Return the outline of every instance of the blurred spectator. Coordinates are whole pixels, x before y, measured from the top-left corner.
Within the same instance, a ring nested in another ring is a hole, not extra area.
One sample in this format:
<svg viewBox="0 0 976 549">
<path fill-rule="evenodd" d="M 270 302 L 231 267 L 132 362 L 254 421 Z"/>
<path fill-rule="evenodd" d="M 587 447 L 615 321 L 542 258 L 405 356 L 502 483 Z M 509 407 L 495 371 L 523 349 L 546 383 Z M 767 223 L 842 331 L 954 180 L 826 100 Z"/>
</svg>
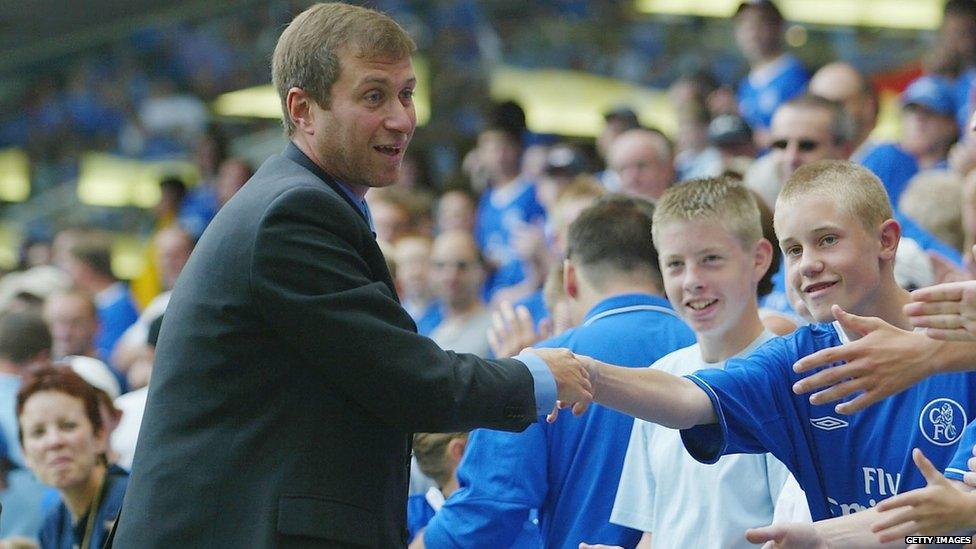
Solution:
<svg viewBox="0 0 976 549">
<path fill-rule="evenodd" d="M 440 234 L 434 242 L 431 254 L 432 271 L 431 276 L 434 294 L 442 303 L 443 317 L 440 323 L 431 331 L 430 336 L 441 348 L 484 356 L 488 355 L 487 331 L 491 323 L 491 315 L 481 298 L 481 292 L 485 279 L 485 270 L 483 260 L 474 239 L 469 233 L 454 231 Z"/>
<path fill-rule="evenodd" d="M 453 188 L 445 191 L 437 201 L 436 212 L 436 233 L 454 230 L 459 230 L 469 232 L 473 234 L 477 207 L 476 200 L 468 190 L 460 188 Z"/>
<path fill-rule="evenodd" d="M 930 72 L 952 79 L 959 77 L 965 78 L 966 72 L 976 66 L 976 4 L 971 0 L 947 0 L 943 9 L 943 17 L 938 31 L 936 44 L 926 61 Z"/>
<path fill-rule="evenodd" d="M 641 126 L 636 114 L 629 106 L 618 106 L 604 114 L 605 125 L 596 139 L 596 150 L 599 157 L 608 168 L 598 173 L 597 177 L 606 188 L 612 192 L 619 191 L 620 184 L 618 176 L 609 166 L 609 153 L 612 142 L 624 132 L 642 127 Z"/>
<path fill-rule="evenodd" d="M 962 177 L 954 172 L 946 170 L 927 170 L 918 173 L 908 183 L 898 203 L 898 209 L 905 215 L 910 217 L 935 237 L 957 250 L 963 250 L 964 240 L 962 219 L 963 189 Z"/>
<path fill-rule="evenodd" d="M 809 84 L 810 93 L 841 104 L 851 121 L 853 134 L 852 145 L 854 151 L 849 158 L 858 163 L 876 144 L 868 140 L 877 123 L 879 105 L 877 93 L 867 78 L 851 64 L 843 62 L 834 62 L 826 65 L 815 73 Z"/>
<path fill-rule="evenodd" d="M 110 438 L 110 446 L 117 458 L 116 463 L 127 470 L 131 469 L 136 443 L 144 412 L 148 390 L 148 385 L 155 357 L 155 348 L 162 322 L 162 316 L 158 316 L 149 323 L 146 338 L 142 343 L 136 360 L 129 369 L 129 377 L 130 385 L 134 390 L 115 399 L 114 405 L 121 413 L 121 418 Z"/>
<path fill-rule="evenodd" d="M 31 310 L 39 312 L 45 299 L 52 293 L 58 290 L 67 290 L 71 285 L 71 278 L 59 268 L 48 265 L 42 265 L 23 271 L 9 273 L 0 278 L 0 311 Z"/>
<path fill-rule="evenodd" d="M 371 189 L 367 194 L 366 198 L 377 239 L 394 245 L 401 237 L 412 231 L 410 211 L 403 195 L 389 188 Z"/>
<path fill-rule="evenodd" d="M 41 510 L 48 488 L 39 482 L 32 472 L 23 468 L 26 464 L 20 443 L 19 428 L 16 412 L 17 404 L 17 393 L 26 377 L 33 371 L 50 364 L 51 344 L 51 335 L 42 318 L 33 311 L 7 313 L 0 317 L 0 510 L 0 540 L 19 537 L 35 541 L 42 524 L 43 517 Z"/>
<path fill-rule="evenodd" d="M 678 181 L 720 175 L 723 169 L 722 154 L 709 139 L 710 116 L 704 104 L 693 102 L 678 108 L 678 130 L 676 140 L 677 153 L 674 161 Z"/>
<path fill-rule="evenodd" d="M 528 281 L 535 287 L 542 282 L 533 278 L 539 274 L 529 272 L 525 262 L 516 251 L 514 240 L 516 233 L 527 226 L 541 227 L 544 220 L 544 210 L 537 200 L 535 184 L 520 177 L 521 136 L 515 129 L 501 125 L 496 125 L 481 132 L 478 141 L 479 160 L 489 176 L 489 187 L 481 196 L 476 217 L 475 234 L 478 245 L 483 252 L 493 271 L 486 286 L 486 295 L 489 300 L 498 290 L 519 284 L 530 274 L 534 277 Z"/>
<path fill-rule="evenodd" d="M 718 151 L 719 157 L 717 166 L 704 171 L 712 172 L 718 170 L 714 175 L 719 175 L 728 173 L 734 175 L 739 180 L 743 179 L 745 173 L 754 160 L 757 152 L 751 129 L 748 125 L 740 116 L 733 114 L 725 114 L 715 117 L 709 124 L 707 130 L 707 138 L 711 149 Z"/>
<path fill-rule="evenodd" d="M 780 104 L 800 94 L 805 90 L 809 76 L 806 70 L 794 56 L 785 52 L 783 41 L 783 16 L 771 0 L 753 0 L 740 3 L 734 17 L 736 43 L 750 65 L 750 72 L 739 84 L 738 93 L 739 109 L 742 116 L 752 128 L 760 146 L 767 146 L 767 133 L 774 113 Z"/>
<path fill-rule="evenodd" d="M 218 209 L 228 202 L 235 193 L 243 187 L 253 174 L 253 169 L 248 161 L 241 158 L 234 157 L 223 161 L 220 165 L 216 178 L 216 188 L 218 204 Z"/>
<path fill-rule="evenodd" d="M 7 313 L 0 317 L 0 434 L 6 446 L 6 455 L 16 465 L 20 466 L 24 465 L 19 439 L 15 410 L 16 396 L 23 379 L 36 369 L 50 364 L 52 356 L 52 335 L 45 321 L 36 313 L 27 311 Z"/>
<path fill-rule="evenodd" d="M 155 220 L 153 230 L 155 234 L 162 230 L 175 224 L 182 204 L 186 195 L 186 186 L 181 179 L 174 177 L 166 177 L 160 183 L 160 201 L 153 209 Z M 143 251 L 144 261 L 144 267 L 142 273 L 132 280 L 130 288 L 133 296 L 139 306 L 144 308 L 162 291 L 164 284 L 161 280 L 154 258 L 155 254 L 154 242 L 150 241 Z"/>
<path fill-rule="evenodd" d="M 45 302 L 43 311 L 44 319 L 48 324 L 52 337 L 52 358 L 59 359 L 72 355 L 99 357 L 98 351 L 95 345 L 95 336 L 98 330 L 98 319 L 95 304 L 90 295 L 82 290 L 74 290 L 59 291 L 50 295 Z"/>
<path fill-rule="evenodd" d="M 431 254 L 432 244 L 431 239 L 425 236 L 405 236 L 396 243 L 393 251 L 397 267 L 395 280 L 401 304 L 414 320 L 417 325 L 418 333 L 428 335 L 442 320 L 441 304 L 434 296 L 431 277 Z"/>
<path fill-rule="evenodd" d="M 197 140 L 193 157 L 200 176 L 200 180 L 196 187 L 192 189 L 181 207 L 179 218 L 179 223 L 198 239 L 214 216 L 219 208 L 219 203 L 215 181 L 218 168 L 227 156 L 227 142 L 222 132 L 214 126 L 210 126 L 204 134 Z"/>
<path fill-rule="evenodd" d="M 620 185 L 620 192 L 653 201 L 659 198 L 674 182 L 674 171 L 671 146 L 665 137 L 658 132 L 644 129 L 634 129 L 623 133 L 610 145 L 608 165 L 619 177 Z"/>
<path fill-rule="evenodd" d="M 445 499 L 458 488 L 458 482 L 455 472 L 463 454 L 468 435 L 465 431 L 457 433 L 415 433 L 413 441 L 413 448 L 420 470 L 427 476 L 435 481 L 436 485 L 425 493 L 411 495 L 407 502 L 407 526 L 409 532 L 407 542 L 411 542 L 419 531 L 424 528 L 431 518 L 441 507 Z"/>
<path fill-rule="evenodd" d="M 143 310 L 136 321 L 120 337 L 113 352 L 111 363 L 128 377 L 130 368 L 134 361 L 138 359 L 145 341 L 150 322 L 162 315 L 168 305 L 172 289 L 190 256 L 194 246 L 192 236 L 181 227 L 169 227 L 158 232 L 152 241 L 154 271 L 159 273 L 163 291 L 154 297 Z"/>
<path fill-rule="evenodd" d="M 587 163 L 583 154 L 574 146 L 567 144 L 558 144 L 549 148 L 545 157 L 541 175 L 538 180 L 537 187 L 537 199 L 549 215 L 560 192 L 578 176 L 586 171 Z"/>
<path fill-rule="evenodd" d="M 897 204 L 900 196 L 911 177 L 921 169 L 948 168 L 947 156 L 951 147 L 958 137 L 958 130 L 955 120 L 956 107 L 951 83 L 942 77 L 932 76 L 923 76 L 910 84 L 901 96 L 902 110 L 902 134 L 898 142 L 879 145 L 863 159 L 862 164 L 874 172 L 882 181 L 893 204 Z"/>
<path fill-rule="evenodd" d="M 92 295 L 95 303 L 98 321 L 98 331 L 95 337 L 95 347 L 98 354 L 92 355 L 107 361 L 110 357 L 116 342 L 125 330 L 138 319 L 138 310 L 127 287 L 115 277 L 111 265 L 111 250 L 107 240 L 94 237 L 80 241 L 69 249 L 66 270 L 76 286 Z M 68 353 L 72 354 L 88 354 L 86 353 Z"/>
<path fill-rule="evenodd" d="M 27 464 L 42 482 L 57 489 L 63 501 L 45 517 L 40 536 L 41 547 L 97 547 L 103 544 L 121 505 L 128 479 L 122 470 L 108 467 L 105 459 L 108 435 L 101 415 L 96 391 L 78 375 L 65 368 L 47 368 L 38 371 L 22 386 L 17 396 L 17 412 Z M 57 459 L 51 457 L 56 451 Z"/>
<path fill-rule="evenodd" d="M 776 172 L 774 177 L 760 178 L 747 175 L 745 184 L 760 194 L 767 205 L 773 207 L 781 187 L 794 171 L 802 165 L 821 159 L 843 159 L 848 157 L 851 151 L 851 122 L 839 104 L 814 95 L 805 95 L 786 102 L 776 109 L 770 129 L 770 160 L 775 166 Z"/>
</svg>

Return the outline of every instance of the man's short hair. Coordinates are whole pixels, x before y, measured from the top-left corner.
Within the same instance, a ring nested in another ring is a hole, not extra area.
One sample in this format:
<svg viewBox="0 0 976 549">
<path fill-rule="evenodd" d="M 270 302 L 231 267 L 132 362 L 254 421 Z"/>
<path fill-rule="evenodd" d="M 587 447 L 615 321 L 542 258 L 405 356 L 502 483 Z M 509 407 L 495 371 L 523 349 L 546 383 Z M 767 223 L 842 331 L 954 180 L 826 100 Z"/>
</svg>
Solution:
<svg viewBox="0 0 976 549">
<path fill-rule="evenodd" d="M 302 88 L 321 108 L 329 108 L 331 88 L 341 75 L 340 54 L 348 51 L 357 57 L 365 59 L 401 59 L 410 55 L 416 50 L 416 45 L 407 32 L 388 16 L 370 9 L 336 2 L 316 4 L 295 17 L 280 36 L 272 57 L 272 81 L 278 93 L 282 106 L 284 127 L 287 135 L 291 135 L 295 128 L 287 109 L 287 93 L 293 87 Z"/>
<path fill-rule="evenodd" d="M 804 94 L 787 101 L 782 104 L 779 109 L 790 107 L 805 109 L 823 109 L 831 115 L 830 134 L 836 143 L 850 143 L 854 137 L 854 125 L 841 103 L 813 94 Z"/>
<path fill-rule="evenodd" d="M 775 211 L 779 212 L 782 204 L 788 203 L 814 195 L 824 197 L 836 202 L 843 211 L 861 222 L 868 231 L 875 231 L 881 223 L 893 217 L 892 208 L 883 184 L 870 170 L 850 161 L 820 160 L 800 167 L 788 178 L 780 192 L 776 204 Z"/>
<path fill-rule="evenodd" d="M 760 212 L 755 199 L 748 189 L 729 176 L 691 180 L 672 187 L 661 197 L 655 208 L 653 224 L 653 237 L 656 245 L 660 246 L 661 231 L 669 223 L 696 221 L 708 221 L 718 224 L 735 237 L 744 249 L 749 249 L 763 236 L 762 232 Z"/>
<path fill-rule="evenodd" d="M 599 271 L 599 276 L 594 276 L 594 282 L 598 284 L 600 280 L 610 277 L 615 273 L 628 273 L 645 271 L 659 288 L 664 288 L 658 264 L 658 253 L 653 243 L 652 231 L 654 204 L 641 198 L 618 195 L 607 195 L 582 212 L 570 226 L 568 234 L 567 256 L 576 266 L 588 271 Z"/>
<path fill-rule="evenodd" d="M 0 358 L 6 359 L 19 365 L 25 364 L 43 351 L 50 351 L 52 346 L 52 338 L 49 328 L 40 315 L 32 311 L 19 311 L 3 314 L 0 318 Z"/>
<path fill-rule="evenodd" d="M 115 276 L 111 267 L 111 245 L 107 237 L 97 236 L 92 236 L 79 241 L 72 246 L 69 251 L 69 255 L 76 260 L 86 265 L 100 275 L 114 280 Z"/>
</svg>

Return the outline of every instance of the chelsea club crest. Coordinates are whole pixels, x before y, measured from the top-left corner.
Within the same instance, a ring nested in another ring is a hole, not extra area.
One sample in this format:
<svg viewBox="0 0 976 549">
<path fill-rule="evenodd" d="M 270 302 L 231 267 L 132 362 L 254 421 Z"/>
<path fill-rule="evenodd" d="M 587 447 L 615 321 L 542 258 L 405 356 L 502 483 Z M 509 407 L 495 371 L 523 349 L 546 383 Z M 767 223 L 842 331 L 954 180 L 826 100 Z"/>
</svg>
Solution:
<svg viewBox="0 0 976 549">
<path fill-rule="evenodd" d="M 939 446 L 948 446 L 956 442 L 962 435 L 968 421 L 964 408 L 954 400 L 946 398 L 941 398 L 930 401 L 923 409 L 919 418 L 919 426 L 922 433 L 929 442 Z"/>
</svg>

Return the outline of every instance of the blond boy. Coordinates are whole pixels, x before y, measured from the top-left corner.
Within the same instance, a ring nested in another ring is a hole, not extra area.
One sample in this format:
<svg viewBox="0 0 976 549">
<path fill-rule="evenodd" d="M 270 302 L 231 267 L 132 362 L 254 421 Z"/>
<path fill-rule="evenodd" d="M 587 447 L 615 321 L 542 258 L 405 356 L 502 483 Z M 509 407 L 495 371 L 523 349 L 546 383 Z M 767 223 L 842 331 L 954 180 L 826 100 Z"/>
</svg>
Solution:
<svg viewBox="0 0 976 549">
<path fill-rule="evenodd" d="M 651 367 L 676 375 L 691 374 L 703 368 L 721 369 L 731 357 L 745 357 L 775 335 L 764 328 L 758 313 L 757 288 L 769 267 L 773 252 L 771 243 L 763 237 L 759 209 L 749 190 L 728 178 L 691 180 L 669 190 L 656 205 L 652 235 L 658 250 L 665 288 L 672 306 L 695 332 L 698 343 L 665 356 Z M 741 534 L 747 527 L 772 522 L 777 501 L 790 474 L 783 464 L 769 454 L 725 456 L 713 467 L 696 462 L 684 449 L 678 432 L 639 419 L 634 425 L 610 521 L 646 532 L 645 539 L 653 538 L 653 544 L 662 547 L 744 547 L 749 545 Z M 802 493 L 783 503 L 800 509 L 798 514 L 789 513 L 791 519 L 810 518 Z"/>
<path fill-rule="evenodd" d="M 684 378 L 654 369 L 634 370 L 588 361 L 596 401 L 649 421 L 680 430 L 685 448 L 698 460 L 712 464 L 725 454 L 770 452 L 786 465 L 804 489 L 813 519 L 818 520 L 864 510 L 893 495 L 925 485 L 925 479 L 912 464 L 910 449 L 918 446 L 939 467 L 949 462 L 966 424 L 976 411 L 976 378 L 971 374 L 936 375 L 856 416 L 839 416 L 831 405 L 813 405 L 806 397 L 793 394 L 792 385 L 806 375 L 796 375 L 791 367 L 798 359 L 824 348 L 840 345 L 858 336 L 831 323 L 836 305 L 859 315 L 876 316 L 896 326 L 911 327 L 901 309 L 910 296 L 896 284 L 892 269 L 901 232 L 879 179 L 851 162 L 821 161 L 799 168 L 787 182 L 777 201 L 775 225 L 786 260 L 788 285 L 795 291 L 818 324 L 803 327 L 788 337 L 772 339 L 747 358 L 730 360 L 724 369 L 706 369 Z"/>
</svg>

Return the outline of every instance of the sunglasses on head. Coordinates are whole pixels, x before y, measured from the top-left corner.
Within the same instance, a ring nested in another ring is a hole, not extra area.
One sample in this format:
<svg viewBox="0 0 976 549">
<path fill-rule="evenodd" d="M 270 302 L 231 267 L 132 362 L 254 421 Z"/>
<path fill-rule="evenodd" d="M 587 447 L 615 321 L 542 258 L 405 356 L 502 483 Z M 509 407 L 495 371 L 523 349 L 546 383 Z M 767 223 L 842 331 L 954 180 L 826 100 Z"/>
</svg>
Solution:
<svg viewBox="0 0 976 549">
<path fill-rule="evenodd" d="M 802 152 L 809 152 L 817 149 L 820 145 L 820 143 L 814 140 L 804 139 L 796 140 L 798 150 Z M 784 150 L 789 146 L 790 140 L 784 139 L 773 141 L 771 145 L 774 149 Z"/>
</svg>

